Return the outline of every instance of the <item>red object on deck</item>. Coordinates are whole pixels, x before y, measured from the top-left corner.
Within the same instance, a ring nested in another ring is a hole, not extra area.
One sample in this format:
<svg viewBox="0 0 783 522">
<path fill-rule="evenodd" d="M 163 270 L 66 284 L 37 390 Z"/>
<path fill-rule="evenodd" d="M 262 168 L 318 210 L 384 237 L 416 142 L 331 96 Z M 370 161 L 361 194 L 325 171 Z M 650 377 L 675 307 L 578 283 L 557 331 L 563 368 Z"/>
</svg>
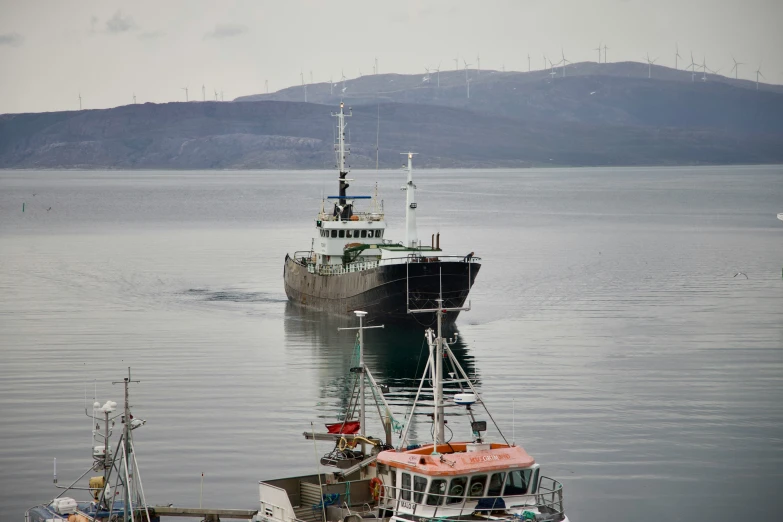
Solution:
<svg viewBox="0 0 783 522">
<path fill-rule="evenodd" d="M 331 434 L 355 434 L 359 432 L 360 428 L 360 423 L 357 421 L 347 421 L 349 422 L 342 423 L 326 424 L 327 431 Z"/>
</svg>

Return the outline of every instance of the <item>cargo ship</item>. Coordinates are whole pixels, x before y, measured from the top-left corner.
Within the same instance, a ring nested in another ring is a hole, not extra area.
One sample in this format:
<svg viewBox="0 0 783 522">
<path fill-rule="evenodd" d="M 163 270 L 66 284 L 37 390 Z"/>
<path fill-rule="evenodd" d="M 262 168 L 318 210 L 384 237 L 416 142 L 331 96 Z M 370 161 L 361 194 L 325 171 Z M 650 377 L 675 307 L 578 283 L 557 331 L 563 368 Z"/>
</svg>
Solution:
<svg viewBox="0 0 783 522">
<path fill-rule="evenodd" d="M 446 308 L 461 308 L 465 302 L 481 266 L 481 259 L 472 253 L 446 255 L 440 247 L 440 234 L 433 234 L 427 246 L 417 236 L 416 217 L 417 206 L 413 176 L 413 152 L 407 152 L 407 169 L 405 218 L 406 224 L 404 242 L 395 242 L 385 236 L 386 224 L 383 206 L 376 195 L 350 195 L 347 161 L 350 149 L 346 141 L 347 119 L 353 113 L 341 103 L 338 112 L 331 114 L 337 118 L 336 165 L 339 177 L 338 194 L 324 198 L 315 222 L 315 232 L 310 249 L 286 254 L 284 268 L 284 287 L 289 300 L 302 306 L 336 315 L 346 315 L 358 310 L 366 311 L 368 323 L 379 321 L 431 325 L 435 320 L 435 314 L 410 314 L 413 310 L 434 308 L 437 299 L 442 299 Z M 443 318 L 446 323 L 453 323 L 460 311 L 451 311 Z"/>
</svg>

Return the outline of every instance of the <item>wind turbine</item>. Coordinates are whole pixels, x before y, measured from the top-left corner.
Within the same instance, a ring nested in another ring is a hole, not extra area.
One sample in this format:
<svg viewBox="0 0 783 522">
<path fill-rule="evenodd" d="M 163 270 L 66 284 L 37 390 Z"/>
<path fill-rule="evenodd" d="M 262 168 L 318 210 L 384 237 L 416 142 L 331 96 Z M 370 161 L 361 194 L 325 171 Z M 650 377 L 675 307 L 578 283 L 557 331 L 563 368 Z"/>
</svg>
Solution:
<svg viewBox="0 0 783 522">
<path fill-rule="evenodd" d="M 202 84 L 202 96 L 204 103 L 205 101 L 205 86 L 206 85 Z"/>
<path fill-rule="evenodd" d="M 695 81 L 695 76 L 696 64 L 693 57 L 693 53 L 691 51 L 691 64 L 687 67 L 686 68 L 690 67 L 692 72 L 692 83 L 696 82 Z"/>
<path fill-rule="evenodd" d="M 648 65 L 648 79 L 651 78 L 651 66 L 656 62 L 658 58 L 651 60 L 649 56 L 649 54 L 648 52 L 646 58 Z"/>
<path fill-rule="evenodd" d="M 598 51 L 598 59 L 597 63 L 601 63 L 601 44 L 600 42 L 598 48 L 592 49 Z"/>
<path fill-rule="evenodd" d="M 703 64 L 702 62 L 703 74 L 702 81 L 705 82 L 706 82 L 706 69 L 707 71 L 706 62 L 706 53 L 703 57 Z"/>
<path fill-rule="evenodd" d="M 78 94 L 79 102 L 79 109 L 81 112 L 82 108 L 82 98 L 80 93 Z"/>
<path fill-rule="evenodd" d="M 375 66 L 374 68 L 375 74 L 377 74 L 379 73 L 378 68 L 378 59 L 379 58 L 375 57 L 374 62 L 375 62 Z"/>
<path fill-rule="evenodd" d="M 604 43 L 603 49 L 604 47 L 604 63 L 607 63 L 607 54 L 606 52 L 608 48 Z"/>
<path fill-rule="evenodd" d="M 763 74 L 762 74 L 760 69 L 761 67 L 761 61 L 760 64 L 756 72 L 756 89 L 758 92 L 759 88 L 759 76 L 766 79 Z"/>
<path fill-rule="evenodd" d="M 214 93 L 215 101 L 218 101 L 218 92 L 215 88 L 214 90 Z"/>
<path fill-rule="evenodd" d="M 429 82 L 430 78 L 430 71 L 429 67 L 425 66 L 424 68 L 425 68 L 426 73 L 422 80 L 424 82 Z"/>
<path fill-rule="evenodd" d="M 527 56 L 528 60 L 528 72 L 532 71 L 531 70 L 531 58 L 529 52 Z"/>
<path fill-rule="evenodd" d="M 314 83 L 313 78 L 313 73 L 311 69 L 310 72 L 310 83 L 312 84 Z"/>
<path fill-rule="evenodd" d="M 331 75 L 329 80 L 330 82 L 330 95 L 333 95 L 333 87 L 334 85 L 333 80 Z"/>
<path fill-rule="evenodd" d="M 136 101 L 136 96 L 134 92 L 133 95 L 133 102 L 134 104 L 138 103 Z"/>
<path fill-rule="evenodd" d="M 480 74 L 480 57 L 477 53 L 477 76 L 481 75 Z"/>
<path fill-rule="evenodd" d="M 566 75 L 566 64 L 569 63 L 573 63 L 566 59 L 564 55 L 564 52 L 561 47 L 562 63 L 562 67 L 563 77 L 567 76 Z"/>
<path fill-rule="evenodd" d="M 458 58 L 454 58 L 455 64 L 455 70 L 459 71 L 458 70 L 459 58 L 457 57 Z"/>
<path fill-rule="evenodd" d="M 468 81 L 468 67 L 473 64 L 468 63 L 463 59 L 466 81 Z"/>
<path fill-rule="evenodd" d="M 732 59 L 734 63 L 734 67 L 732 69 L 735 73 L 735 79 L 738 79 L 738 66 L 745 64 L 742 62 L 737 62 L 735 58 L 732 55 Z"/>
<path fill-rule="evenodd" d="M 306 104 L 307 100 L 307 89 L 305 84 L 304 81 L 303 71 L 300 70 L 301 86 L 303 87 L 304 95 L 304 101 Z"/>
<path fill-rule="evenodd" d="M 224 92 L 221 90 L 220 92 L 221 102 L 225 101 L 224 100 Z"/>
<path fill-rule="evenodd" d="M 680 54 L 679 55 L 678 45 L 676 42 L 675 66 L 675 69 L 678 70 L 678 58 L 682 58 Z"/>
<path fill-rule="evenodd" d="M 188 91 L 188 87 L 183 87 L 182 90 L 184 90 L 186 97 L 186 102 L 190 101 L 189 100 Z"/>
</svg>

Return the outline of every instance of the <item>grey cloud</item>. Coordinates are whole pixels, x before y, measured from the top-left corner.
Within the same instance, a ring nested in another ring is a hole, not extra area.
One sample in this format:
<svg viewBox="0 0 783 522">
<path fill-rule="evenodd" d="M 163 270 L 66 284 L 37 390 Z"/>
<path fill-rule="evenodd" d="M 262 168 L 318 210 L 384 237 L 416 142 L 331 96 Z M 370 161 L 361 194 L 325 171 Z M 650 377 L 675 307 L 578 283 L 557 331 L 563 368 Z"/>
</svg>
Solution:
<svg viewBox="0 0 783 522">
<path fill-rule="evenodd" d="M 106 28 L 108 33 L 120 33 L 130 31 L 136 27 L 133 19 L 129 16 L 124 16 L 119 9 L 110 19 L 106 21 Z"/>
<path fill-rule="evenodd" d="M 7 33 L 3 34 L 0 34 L 0 45 L 5 45 L 10 46 L 17 47 L 23 43 L 24 39 L 21 34 L 15 33 Z"/>
<path fill-rule="evenodd" d="M 217 24 L 214 30 L 205 34 L 204 39 L 216 38 L 217 39 L 236 37 L 248 32 L 248 27 L 236 24 Z"/>
</svg>

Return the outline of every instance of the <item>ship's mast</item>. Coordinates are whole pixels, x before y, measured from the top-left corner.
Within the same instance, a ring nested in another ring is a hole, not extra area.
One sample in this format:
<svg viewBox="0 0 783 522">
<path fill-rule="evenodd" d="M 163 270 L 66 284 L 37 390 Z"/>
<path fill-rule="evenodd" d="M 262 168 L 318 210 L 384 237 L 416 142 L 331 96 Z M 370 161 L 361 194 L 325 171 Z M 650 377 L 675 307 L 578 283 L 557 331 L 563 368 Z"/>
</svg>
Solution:
<svg viewBox="0 0 783 522">
<path fill-rule="evenodd" d="M 337 155 L 337 164 L 339 175 L 339 205 L 345 205 L 346 201 L 346 190 L 349 186 L 346 177 L 348 173 L 348 169 L 346 165 L 346 161 L 347 157 L 350 152 L 349 145 L 346 144 L 345 139 L 346 126 L 345 117 L 352 117 L 352 110 L 349 106 L 347 115 L 344 111 L 344 102 L 340 102 L 340 112 L 331 114 L 338 118 L 338 142 L 335 146 L 335 151 Z"/>
<path fill-rule="evenodd" d="M 406 191 L 406 225 L 405 246 L 411 248 L 415 248 L 418 244 L 416 220 L 416 212 L 417 204 L 415 198 L 415 191 L 416 187 L 413 181 L 412 172 L 412 168 L 413 155 L 417 153 L 409 152 L 401 154 L 407 154 L 408 158 L 407 169 L 407 182 L 404 188 Z"/>
<path fill-rule="evenodd" d="M 365 375 L 372 379 L 365 365 L 364 358 L 364 336 L 363 331 L 366 329 L 379 328 L 383 328 L 383 325 L 373 326 L 363 326 L 363 318 L 367 315 L 366 311 L 357 311 L 353 311 L 359 319 L 359 328 L 338 328 L 338 330 L 359 330 L 359 371 L 360 375 L 359 382 L 359 416 L 360 430 L 359 435 L 364 438 L 366 435 L 365 416 L 366 412 L 365 391 Z M 365 442 L 362 440 L 362 454 L 366 454 Z"/>
<path fill-rule="evenodd" d="M 409 313 L 435 313 L 437 320 L 437 337 L 433 338 L 434 333 L 432 329 L 428 329 L 426 334 L 430 348 L 430 353 L 434 355 L 433 365 L 431 366 L 432 372 L 434 403 L 434 427 L 435 425 L 433 440 L 434 445 L 433 452 L 438 453 L 438 445 L 445 444 L 445 425 L 443 391 L 443 375 L 444 341 L 442 334 L 442 318 L 445 313 L 451 311 L 465 311 L 470 310 L 470 306 L 466 307 L 445 308 L 443 305 L 443 299 L 435 299 L 438 308 L 429 309 L 409 310 Z"/>
</svg>

